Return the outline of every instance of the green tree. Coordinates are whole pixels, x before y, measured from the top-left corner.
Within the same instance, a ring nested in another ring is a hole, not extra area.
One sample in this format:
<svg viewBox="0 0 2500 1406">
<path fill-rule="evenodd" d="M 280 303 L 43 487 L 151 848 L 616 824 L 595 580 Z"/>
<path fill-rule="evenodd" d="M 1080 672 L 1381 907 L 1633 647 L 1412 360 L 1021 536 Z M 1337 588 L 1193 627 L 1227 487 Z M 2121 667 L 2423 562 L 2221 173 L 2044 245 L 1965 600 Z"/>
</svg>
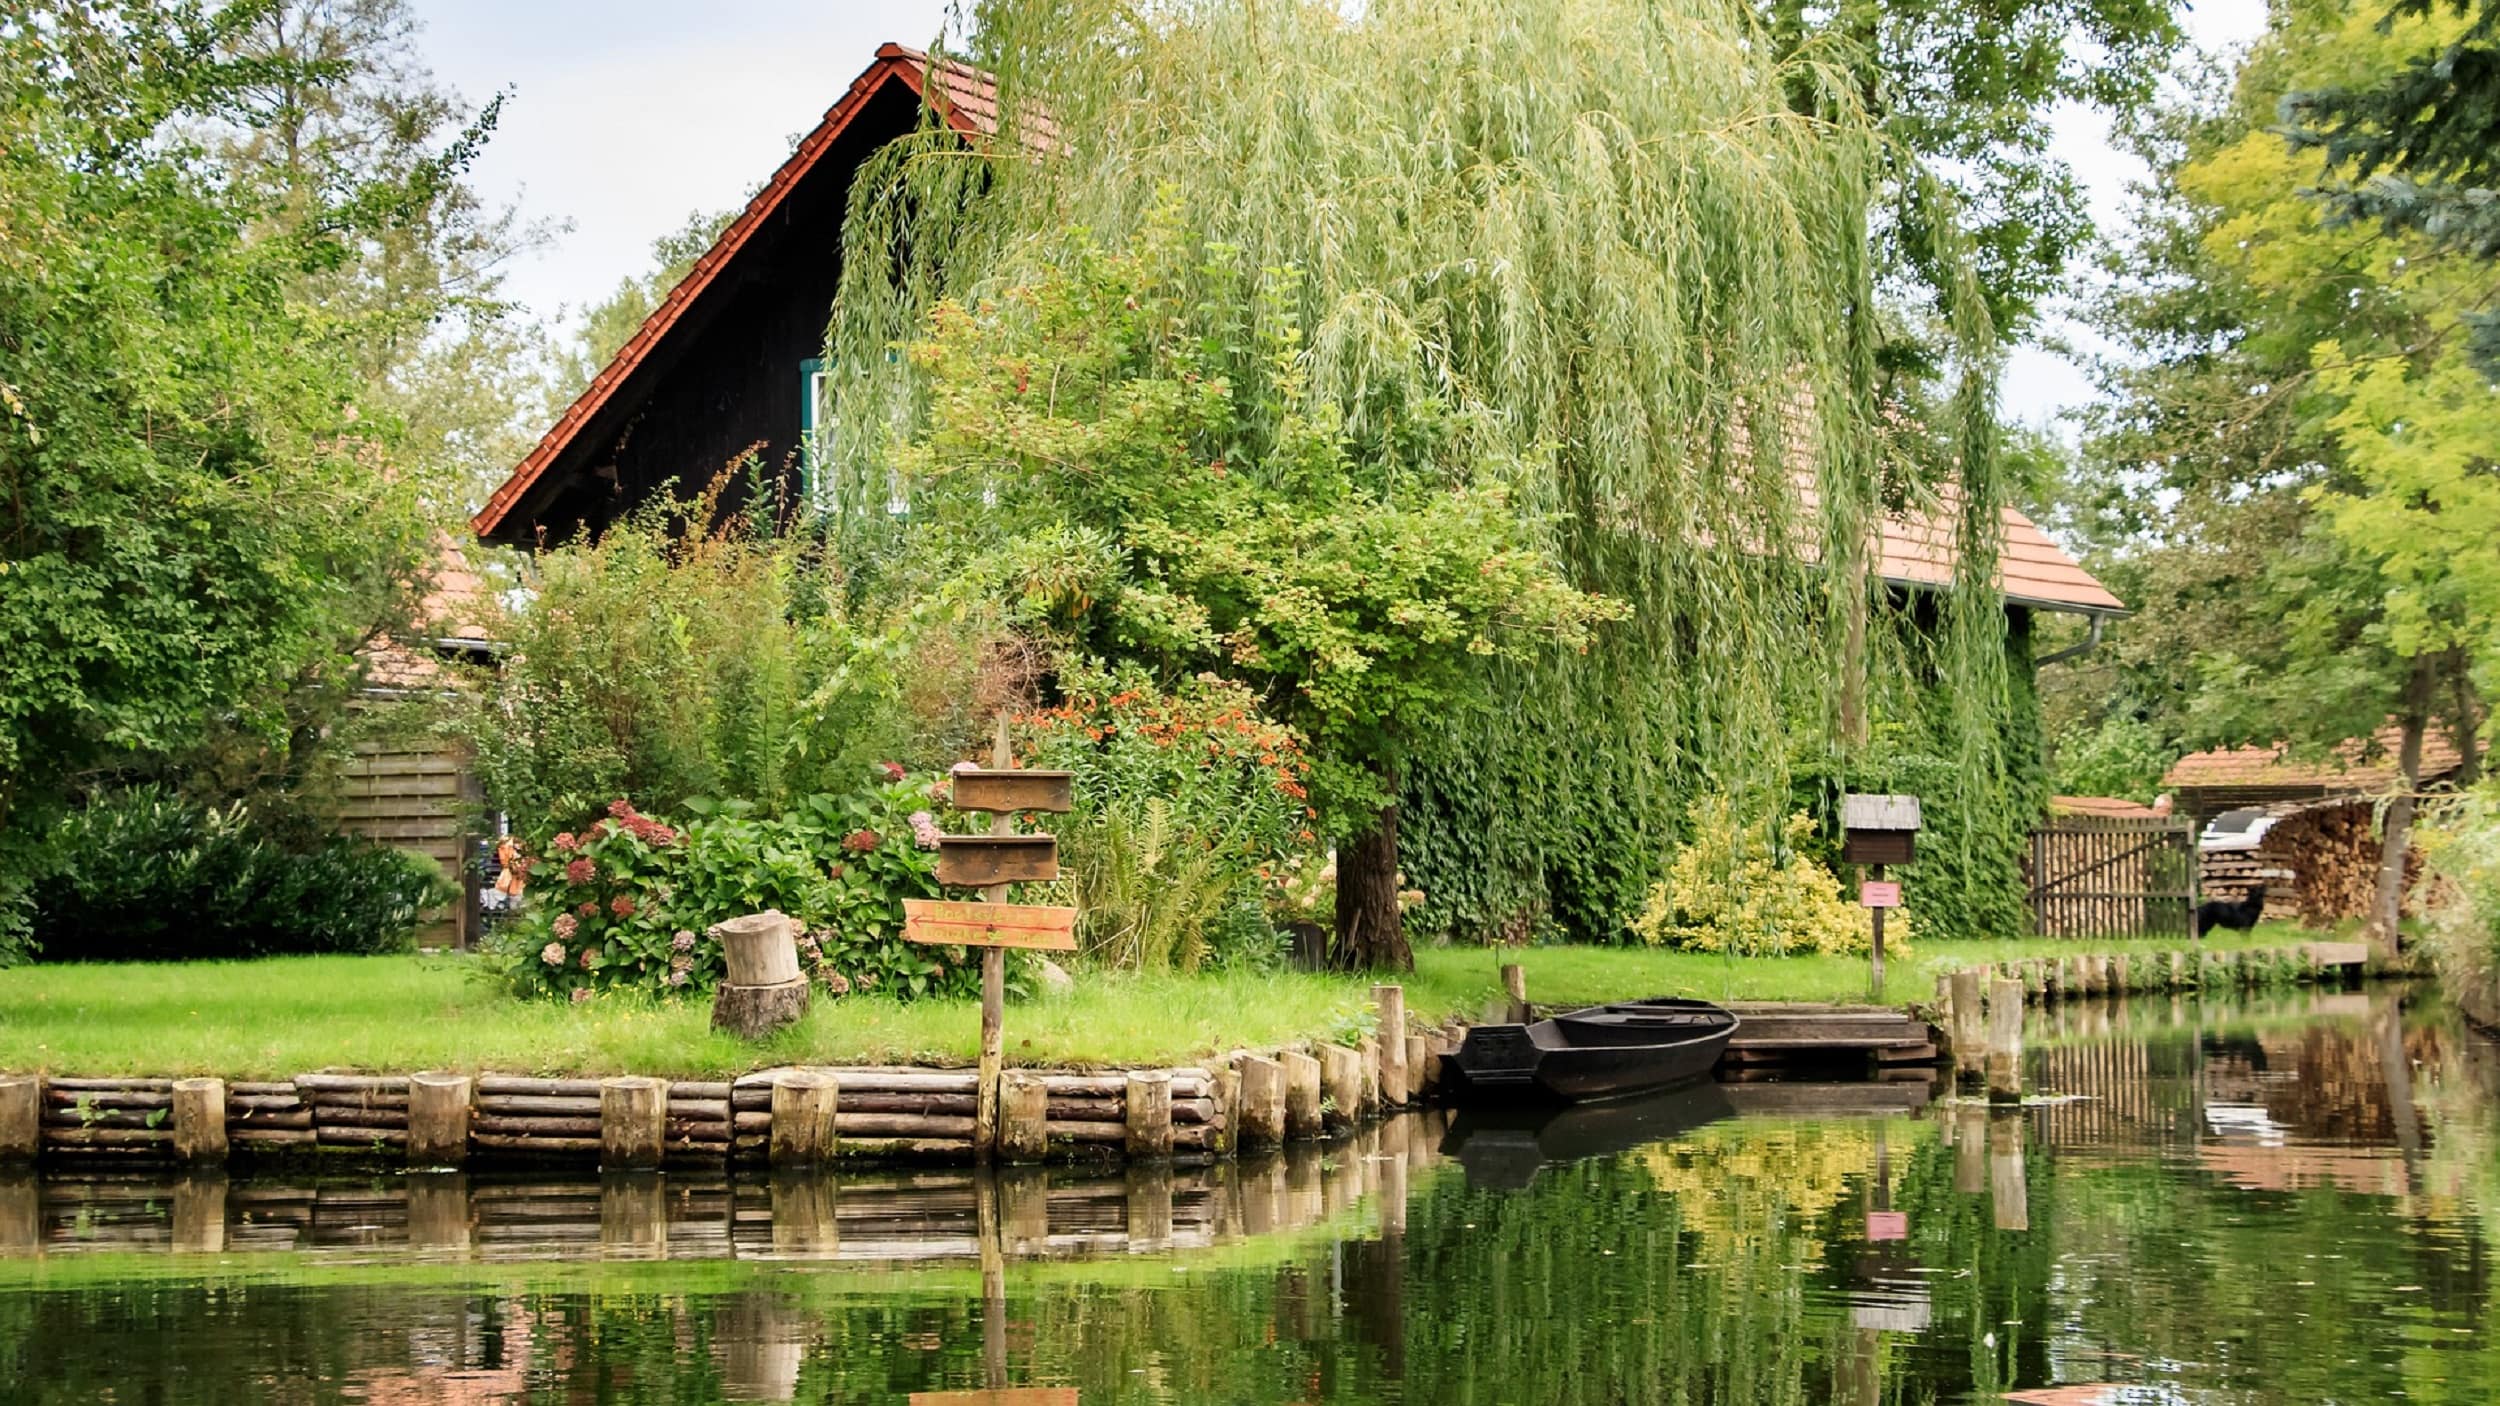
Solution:
<svg viewBox="0 0 2500 1406">
<path fill-rule="evenodd" d="M 429 537 L 422 477 L 402 459 L 403 425 L 371 391 L 364 360 L 375 314 L 312 299 L 314 290 L 358 264 L 363 237 L 423 209 L 471 150 L 459 142 L 427 161 L 346 186 L 276 191 L 245 165 L 219 158 L 234 130 L 260 130 L 256 95 L 290 82 L 311 91 L 336 77 L 328 62 L 255 49 L 248 38 L 279 9 L 270 2 L 129 7 L 54 0 L 15 10 L 0 28 L 0 835 L 21 841 L 79 789 L 130 767 L 156 767 L 222 729 L 263 736 L 282 748 L 294 721 L 289 699 L 352 673 L 352 652 L 409 593 Z"/>
<path fill-rule="evenodd" d="M 1470 907 L 1490 927 L 1545 906 L 1586 937 L 1619 935 L 1700 792 L 1726 792 L 1755 815 L 1786 807 L 1792 745 L 1942 702 L 1939 749 L 1979 795 L 1997 801 L 2001 726 L 2016 706 L 1994 558 L 2004 496 L 1992 408 L 1999 329 L 1960 225 L 1939 219 L 1921 240 L 1940 275 L 1919 307 L 1892 305 L 1875 226 L 1895 186 L 1925 181 L 1941 212 L 1951 202 L 1862 100 L 1862 74 L 1824 43 L 1784 49 L 1758 15 L 1711 0 L 1400 0 L 1360 7 L 1223 3 L 1152 17 L 1114 0 L 998 0 L 981 8 L 973 58 L 997 76 L 1006 124 L 979 162 L 937 128 L 876 155 L 853 186 L 831 342 L 840 430 L 827 477 L 846 562 L 874 563 L 920 516 L 891 514 L 884 444 L 915 429 L 927 403 L 917 370 L 888 360 L 937 301 L 1003 298 L 1040 245 L 1075 227 L 1120 250 L 1186 190 L 1177 218 L 1221 266 L 1190 275 L 1207 302 L 1229 308 L 1207 355 L 1248 405 L 1288 405 L 1265 335 L 1290 324 L 1307 334 L 1287 361 L 1313 414 L 1332 414 L 1355 462 L 1431 464 L 1450 483 L 1500 473 L 1508 507 L 1581 588 L 1633 606 L 1589 652 L 1483 662 L 1504 700 L 1488 719 L 1452 721 L 1451 763 L 1411 766 L 1399 793 L 1438 874 L 1484 886 Z M 1877 515 L 1907 506 L 1938 512 L 1960 536 L 1955 583 L 1934 595 L 1895 596 L 1872 571 Z M 1944 374 L 1895 375 L 1942 344 Z"/>
<path fill-rule="evenodd" d="M 2319 749 L 2399 722 L 2402 788 L 2387 811 L 2375 931 L 2392 941 L 2424 733 L 2443 720 L 2470 756 L 2485 708 L 2476 676 L 2494 657 L 2486 479 L 2500 442 L 2472 410 L 2488 384 L 2470 366 L 2465 313 L 2491 295 L 2491 269 L 2415 235 L 2328 218 L 2303 191 L 2317 177 L 2317 157 L 2288 146 L 2267 121 L 2285 91 L 2372 82 L 2425 40 L 2424 20 L 2383 30 L 2356 6 L 2296 4 L 2245 60 L 2228 95 L 2169 112 L 2155 125 L 2158 183 L 2103 320 L 2138 359 L 2107 374 L 2121 400 L 2101 421 L 2092 448 L 2105 504 L 2132 503 L 2111 515 L 2146 626 L 2131 646 L 2191 742 L 2292 740 Z"/>
<path fill-rule="evenodd" d="M 2339 220 L 2364 220 L 2429 236 L 2471 258 L 2500 259 L 2500 48 L 2500 3 L 2486 0 L 2399 0 L 2380 22 L 2380 32 L 2393 34 L 2404 20 L 2427 20 L 2440 10 L 2471 19 L 2462 28 L 2409 29 L 2415 44 L 2395 70 L 2357 79 L 2339 76 L 2285 96 L 2282 106 L 2295 142 L 2323 149 L 2332 177 L 2319 192 Z M 2500 375 L 2500 312 L 2477 307 L 2465 313 L 2476 358 L 2484 370 Z"/>
<path fill-rule="evenodd" d="M 1207 670 L 1248 683 L 1268 713 L 1304 734 L 1312 763 L 1310 795 L 1319 817 L 1345 844 L 1338 867 L 1336 958 L 1348 966 L 1412 967 L 1400 914 L 1395 797 L 1401 767 L 1448 744 L 1452 723 L 1492 701 L 1489 660 L 1587 648 L 1593 626 L 1624 614 L 1619 604 L 1573 589 L 1505 496 L 1503 464 L 1450 473 L 1438 450 L 1458 429 L 1437 401 L 1411 401 L 1373 437 L 1351 435 L 1333 408 L 1312 398 L 1298 364 L 1302 330 L 1290 310 L 1299 274 L 1287 268 L 1260 275 L 1270 316 L 1251 331 L 1228 300 L 1192 294 L 1189 276 L 1229 260 L 1159 219 L 1129 248 L 1110 252 L 1078 240 L 1055 249 L 1007 294 L 977 304 L 941 303 L 911 357 L 928 378 L 928 428 L 901 458 L 920 490 L 913 507 L 978 579 L 994 580 L 1021 605 L 1022 618 L 1083 653 L 1141 658 L 1171 677 Z M 1242 385 L 1227 376 L 1226 337 L 1250 339 L 1271 375 Z"/>
</svg>

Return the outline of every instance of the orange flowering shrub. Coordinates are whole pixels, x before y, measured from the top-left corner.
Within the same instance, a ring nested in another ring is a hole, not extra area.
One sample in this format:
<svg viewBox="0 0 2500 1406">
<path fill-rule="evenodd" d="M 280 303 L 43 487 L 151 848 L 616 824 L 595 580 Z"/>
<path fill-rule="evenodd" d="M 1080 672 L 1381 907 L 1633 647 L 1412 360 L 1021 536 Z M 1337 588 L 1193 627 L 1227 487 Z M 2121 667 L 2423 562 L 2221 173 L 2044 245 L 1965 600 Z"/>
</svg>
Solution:
<svg viewBox="0 0 2500 1406">
<path fill-rule="evenodd" d="M 1021 717 L 1030 765 L 1074 772 L 1075 811 L 1057 823 L 1068 870 L 1076 883 L 1088 948 L 1119 964 L 1194 966 L 1209 955 L 1275 945 L 1262 904 L 1263 887 L 1281 863 L 1316 849 L 1319 839 L 1302 743 L 1293 730 L 1264 716 L 1245 686 L 1202 673 L 1167 691 L 1136 665 L 1113 671 L 1081 665 L 1062 669 L 1065 702 Z"/>
</svg>

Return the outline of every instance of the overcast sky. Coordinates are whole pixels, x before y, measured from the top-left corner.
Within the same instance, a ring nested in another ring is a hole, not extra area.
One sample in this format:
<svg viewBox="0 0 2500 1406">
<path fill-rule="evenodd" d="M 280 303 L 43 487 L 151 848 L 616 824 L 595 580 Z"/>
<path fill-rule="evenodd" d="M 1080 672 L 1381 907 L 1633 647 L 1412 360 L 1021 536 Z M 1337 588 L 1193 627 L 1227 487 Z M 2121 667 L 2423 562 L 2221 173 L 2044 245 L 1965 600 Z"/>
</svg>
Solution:
<svg viewBox="0 0 2500 1406">
<path fill-rule="evenodd" d="M 690 213 L 734 207 L 772 171 L 887 40 L 925 46 L 945 19 L 945 0 L 666 0 L 415 0 L 427 29 L 420 42 L 436 73 L 475 103 L 504 88 L 512 94 L 474 176 L 489 196 L 517 200 L 528 217 L 571 222 L 551 249 L 512 270 L 511 293 L 541 315 L 585 305 L 648 264 L 653 240 L 682 225 Z M 2141 170 L 2109 145 L 2106 124 L 2081 111 L 2060 115 L 2058 148 L 2092 188 L 2096 217 L 2112 228 L 2124 211 L 2124 186 Z M 2038 423 L 2091 394 L 2078 367 L 2046 350 L 2026 347 L 2015 356 L 2006 387 L 2006 408 L 2018 419 Z M 2242 44 L 2263 28 L 2263 0 L 2203 0 L 2190 8 L 2189 29 L 2198 43 L 2215 48 Z"/>
</svg>

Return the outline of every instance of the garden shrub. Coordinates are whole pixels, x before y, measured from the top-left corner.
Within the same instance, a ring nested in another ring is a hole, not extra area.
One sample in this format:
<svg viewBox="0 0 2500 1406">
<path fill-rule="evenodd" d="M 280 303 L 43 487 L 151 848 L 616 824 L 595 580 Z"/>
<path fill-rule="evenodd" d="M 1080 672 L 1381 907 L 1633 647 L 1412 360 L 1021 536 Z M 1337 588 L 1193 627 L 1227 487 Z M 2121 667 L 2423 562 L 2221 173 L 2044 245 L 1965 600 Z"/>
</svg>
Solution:
<svg viewBox="0 0 2500 1406">
<path fill-rule="evenodd" d="M 2443 984 L 2478 1021 L 2500 1021 L 2500 784 L 2488 780 L 2464 792 L 2438 800 L 2425 812 L 2417 835 L 2425 863 L 2438 889 L 2418 904 L 2427 916 L 2424 945 Z"/>
<path fill-rule="evenodd" d="M 936 824 L 927 777 L 912 782 L 898 765 L 885 771 L 883 783 L 845 796 L 810 796 L 781 814 L 765 816 L 752 802 L 692 802 L 681 825 L 646 816 L 620 798 L 583 831 L 557 833 L 529 863 L 528 917 L 495 941 L 494 951 L 515 991 L 527 996 L 588 1000 L 598 992 L 622 989 L 661 995 L 703 995 L 724 977 L 724 958 L 710 928 L 727 919 L 773 907 L 802 923 L 801 959 L 830 995 L 879 989 L 904 998 L 970 994 L 977 989 L 977 965 L 960 949 L 914 945 L 901 939 L 903 899 L 939 897 L 935 873 Z"/>
<path fill-rule="evenodd" d="M 1845 900 L 1833 872 L 1806 850 L 1819 830 L 1812 816 L 1798 811 L 1774 829 L 1768 822 L 1742 823 L 1726 797 L 1711 797 L 1695 804 L 1691 813 L 1694 838 L 1674 855 L 1640 915 L 1631 924 L 1633 932 L 1649 945 L 1748 956 L 1864 952 L 1872 945 L 1869 913 Z M 1909 915 L 1897 910 L 1887 920 L 1887 946 L 1906 953 L 1910 935 Z"/>
<path fill-rule="evenodd" d="M 709 521 L 709 508 L 664 503 L 588 542 L 554 548 L 536 557 L 519 596 L 491 625 L 509 647 L 492 673 L 481 677 L 451 726 L 472 746 L 486 796 L 536 843 L 594 820 L 610 798 L 627 795 L 660 813 L 676 813 L 698 798 L 738 798 L 772 815 L 801 808 L 806 797 L 842 794 L 879 757 L 940 754 L 961 744 L 954 700 L 976 695 L 981 655 L 935 629 L 922 633 L 909 616 L 863 616 L 846 603 L 843 571 L 813 540 L 769 537 L 749 519 L 735 518 L 709 536 L 672 536 L 676 512 Z M 917 719 L 914 705 L 936 709 L 941 717 Z M 979 642 L 978 627 L 954 627 Z"/>
<path fill-rule="evenodd" d="M 1059 678 L 1068 701 L 1023 719 L 1032 765 L 1073 771 L 1074 811 L 1053 823 L 1080 916 L 1080 937 L 1089 956 L 1125 968 L 1193 970 L 1209 960 L 1267 960 L 1279 950 L 1277 935 L 1263 913 L 1263 887 L 1279 862 L 1317 847 L 1302 750 L 1293 731 L 1260 715 L 1255 698 L 1241 685 L 1202 674 L 1164 692 L 1141 668 L 1064 664 Z"/>
<path fill-rule="evenodd" d="M 239 800 L 214 806 L 148 786 L 101 796 L 57 826 L 30 887 L 30 934 L 42 961 L 182 960 L 325 952 L 378 952 L 407 949 L 425 912 L 456 896 L 433 862 L 377 844 L 324 831 L 311 817 Z"/>
</svg>

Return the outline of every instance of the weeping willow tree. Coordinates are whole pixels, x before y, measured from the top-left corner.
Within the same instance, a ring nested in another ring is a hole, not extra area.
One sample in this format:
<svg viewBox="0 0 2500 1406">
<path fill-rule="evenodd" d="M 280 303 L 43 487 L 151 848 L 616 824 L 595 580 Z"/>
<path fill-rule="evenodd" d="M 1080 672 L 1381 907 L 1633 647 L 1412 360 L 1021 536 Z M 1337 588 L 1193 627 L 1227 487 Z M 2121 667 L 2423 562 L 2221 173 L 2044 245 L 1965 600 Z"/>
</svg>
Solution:
<svg viewBox="0 0 2500 1406">
<path fill-rule="evenodd" d="M 1941 709 L 1960 777 L 1979 784 L 1995 773 L 2008 678 L 1994 571 L 2002 492 L 1992 447 L 1995 338 L 1944 201 L 1865 111 L 1867 56 L 1834 37 L 1782 52 L 1748 11 L 1725 0 L 1185 0 L 990 0 L 969 17 L 962 61 L 995 79 L 996 111 L 971 142 L 942 120 L 873 158 L 854 185 L 831 341 L 845 442 L 831 489 L 836 526 L 856 560 L 891 559 L 892 540 L 944 529 L 926 515 L 892 512 L 897 444 L 918 434 L 928 400 L 910 360 L 896 356 L 942 299 L 972 303 L 1027 284 L 1071 248 L 1068 230 L 1118 248 L 1164 218 L 1213 251 L 1193 303 L 1209 353 L 1247 404 L 1284 375 L 1337 418 L 1355 451 L 1441 456 L 1455 480 L 1500 463 L 1508 496 L 1573 582 L 1633 607 L 1594 650 L 1498 666 L 1502 703 L 1417 737 L 1397 785 L 1436 822 L 1407 843 L 1439 872 L 1532 875 L 1578 866 L 1626 912 L 1697 792 L 1723 793 L 1752 814 L 1785 807 L 1800 750 L 1848 757 L 1885 719 Z M 1874 547 L 1878 517 L 1900 509 L 1933 512 L 1960 541 L 1952 588 L 1913 599 L 1883 586 Z M 1914 297 L 1879 286 L 1873 234 L 1910 228 L 1885 201 L 1913 191 L 1939 292 Z M 1327 818 L 1363 858 L 1340 882 L 1393 889 L 1398 852 L 1362 844 L 1397 822 L 1395 807 Z M 1910 395 L 1882 369 L 1904 327 L 1945 345 L 1947 371 Z M 1283 326 L 1296 338 L 1289 367 L 1266 353 Z M 1416 450 L 1417 419 L 1455 428 Z M 1530 813 L 1563 821 L 1522 829 L 1507 818 Z"/>
</svg>

